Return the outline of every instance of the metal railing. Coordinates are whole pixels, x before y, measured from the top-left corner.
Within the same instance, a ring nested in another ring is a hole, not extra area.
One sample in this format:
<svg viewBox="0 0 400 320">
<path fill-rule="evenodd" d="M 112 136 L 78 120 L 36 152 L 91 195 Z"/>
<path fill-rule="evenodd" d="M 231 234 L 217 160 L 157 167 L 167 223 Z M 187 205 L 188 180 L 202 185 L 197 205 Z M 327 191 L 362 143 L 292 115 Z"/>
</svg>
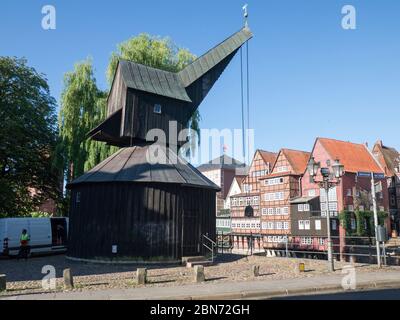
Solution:
<svg viewBox="0 0 400 320">
<path fill-rule="evenodd" d="M 215 248 L 217 248 L 217 243 L 210 238 L 209 239 L 208 235 L 203 235 L 202 243 L 203 247 L 210 251 L 211 255 L 211 261 L 214 262 L 215 257 L 216 253 L 215 252 Z"/>
<path fill-rule="evenodd" d="M 327 241 L 326 236 L 289 236 L 286 241 L 273 242 L 273 241 L 268 242 L 262 235 L 223 233 L 217 233 L 217 247 L 219 253 L 230 253 L 234 250 L 244 250 L 252 254 L 260 252 L 254 244 L 256 240 L 262 242 L 262 252 L 266 254 L 271 253 L 277 253 L 282 257 L 297 257 L 304 256 L 319 259 L 327 259 Z M 377 263 L 377 259 L 375 237 L 366 237 L 348 236 L 346 237 L 332 236 L 333 255 L 338 260 L 346 260 L 355 261 L 363 263 Z M 388 264 L 388 260 L 395 264 L 400 263 L 400 246 L 397 248 L 388 248 L 386 243 L 381 243 L 381 257 L 384 265 Z M 245 241 L 234 241 L 234 237 L 242 237 Z"/>
</svg>

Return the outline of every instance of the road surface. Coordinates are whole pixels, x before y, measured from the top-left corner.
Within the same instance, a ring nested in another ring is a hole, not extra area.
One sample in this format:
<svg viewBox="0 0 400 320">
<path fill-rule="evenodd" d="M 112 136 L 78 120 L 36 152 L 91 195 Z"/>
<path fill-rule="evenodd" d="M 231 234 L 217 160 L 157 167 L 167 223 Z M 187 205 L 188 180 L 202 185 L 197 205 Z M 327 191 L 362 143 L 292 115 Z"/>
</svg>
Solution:
<svg viewBox="0 0 400 320">
<path fill-rule="evenodd" d="M 400 300 L 400 289 L 390 289 L 386 290 L 377 290 L 369 291 L 353 292 L 332 294 L 314 295 L 297 296 L 281 298 L 273 298 L 273 300 Z"/>
</svg>

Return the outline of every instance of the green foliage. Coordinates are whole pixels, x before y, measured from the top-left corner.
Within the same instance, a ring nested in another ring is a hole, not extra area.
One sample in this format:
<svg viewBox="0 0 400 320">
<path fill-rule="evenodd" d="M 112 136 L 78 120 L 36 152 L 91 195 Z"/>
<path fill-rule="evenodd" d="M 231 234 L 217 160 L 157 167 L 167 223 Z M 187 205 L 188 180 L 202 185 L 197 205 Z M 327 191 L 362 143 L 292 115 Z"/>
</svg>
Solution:
<svg viewBox="0 0 400 320">
<path fill-rule="evenodd" d="M 374 236 L 375 232 L 374 215 L 372 211 L 361 211 L 357 210 L 354 212 L 344 211 L 339 214 L 339 219 L 341 224 L 346 231 L 346 236 L 360 236 L 358 237 L 367 236 Z M 380 211 L 378 214 L 378 221 L 379 225 L 384 225 L 385 220 L 388 216 L 387 212 Z M 351 219 L 355 219 L 356 223 L 356 229 L 352 231 L 351 224 Z"/>
<path fill-rule="evenodd" d="M 106 94 L 98 89 L 96 83 L 93 73 L 92 61 L 89 59 L 76 64 L 74 70 L 65 74 L 64 81 L 64 87 L 61 98 L 61 107 L 59 115 L 59 120 L 60 140 L 57 149 L 59 157 L 57 162 L 67 174 L 66 178 L 68 182 L 78 177 L 113 153 L 114 148 L 98 142 L 87 139 L 87 133 L 106 118 Z"/>
<path fill-rule="evenodd" d="M 30 216 L 33 218 L 48 218 L 52 217 L 52 214 L 44 212 L 38 211 L 30 213 Z"/>
<path fill-rule="evenodd" d="M 162 38 L 143 33 L 135 37 L 133 37 L 122 43 L 117 45 L 117 51 L 112 53 L 107 71 L 107 78 L 111 86 L 119 59 L 124 59 L 152 67 L 168 71 L 175 72 L 182 70 L 186 66 L 193 61 L 196 57 L 186 49 L 177 47 L 169 38 Z"/>
<path fill-rule="evenodd" d="M 60 196 L 59 183 L 59 172 L 52 166 L 57 136 L 57 125 L 55 110 L 55 99 L 51 97 L 46 79 L 33 68 L 29 67 L 26 60 L 12 57 L 0 57 L 0 195 L 0 216 L 5 217 L 27 215 L 36 208 L 39 203 L 48 198 L 56 199 Z"/>
</svg>

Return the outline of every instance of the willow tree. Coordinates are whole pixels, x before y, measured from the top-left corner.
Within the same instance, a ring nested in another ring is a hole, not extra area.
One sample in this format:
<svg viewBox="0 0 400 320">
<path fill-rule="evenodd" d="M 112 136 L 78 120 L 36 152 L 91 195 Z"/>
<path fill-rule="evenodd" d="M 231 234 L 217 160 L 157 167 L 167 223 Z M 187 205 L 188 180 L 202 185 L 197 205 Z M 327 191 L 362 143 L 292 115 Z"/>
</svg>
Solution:
<svg viewBox="0 0 400 320">
<path fill-rule="evenodd" d="M 88 139 L 87 133 L 105 118 L 106 108 L 106 94 L 98 89 L 94 75 L 92 61 L 88 59 L 84 61 L 76 64 L 72 72 L 67 72 L 64 77 L 64 86 L 61 98 L 61 106 L 59 116 L 59 122 L 60 142 L 58 146 L 58 152 L 62 160 L 60 162 L 66 172 L 66 180 L 68 182 L 83 174 L 85 171 L 90 169 L 113 152 L 110 147 L 98 142 Z"/>
<path fill-rule="evenodd" d="M 123 59 L 131 61 L 167 71 L 174 72 L 178 72 L 183 69 L 197 57 L 184 48 L 181 48 L 172 42 L 170 38 L 162 38 L 143 33 L 117 45 L 117 51 L 112 52 L 107 71 L 107 78 L 110 85 L 111 86 L 119 59 Z M 188 157 L 195 150 L 196 146 L 193 136 L 194 131 L 200 138 L 200 130 L 199 123 L 201 118 L 198 109 L 188 122 L 187 126 L 192 132 L 190 136 L 191 141 L 190 149 L 184 151 Z"/>
</svg>

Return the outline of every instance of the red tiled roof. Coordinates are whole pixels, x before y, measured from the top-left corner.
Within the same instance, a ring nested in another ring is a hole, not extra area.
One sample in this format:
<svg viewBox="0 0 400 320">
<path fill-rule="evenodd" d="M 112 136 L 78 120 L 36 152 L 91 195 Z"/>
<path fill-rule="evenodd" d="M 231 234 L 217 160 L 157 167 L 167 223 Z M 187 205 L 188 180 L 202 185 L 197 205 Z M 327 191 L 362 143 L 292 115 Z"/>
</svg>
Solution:
<svg viewBox="0 0 400 320">
<path fill-rule="evenodd" d="M 317 141 L 319 141 L 324 148 L 333 159 L 339 159 L 344 166 L 345 171 L 354 173 L 359 172 L 368 172 L 383 173 L 382 169 L 364 144 L 359 144 L 332 139 L 324 138 L 318 138 Z"/>
<path fill-rule="evenodd" d="M 292 174 L 296 174 L 301 175 L 305 172 L 310 156 L 310 154 L 311 153 L 297 150 L 286 149 L 282 149 L 282 151 L 285 156 L 291 165 L 292 167 Z"/>
<path fill-rule="evenodd" d="M 278 155 L 277 153 L 261 150 L 257 150 L 259 151 L 261 156 L 266 163 L 270 163 L 272 165 L 275 161 Z"/>
</svg>

